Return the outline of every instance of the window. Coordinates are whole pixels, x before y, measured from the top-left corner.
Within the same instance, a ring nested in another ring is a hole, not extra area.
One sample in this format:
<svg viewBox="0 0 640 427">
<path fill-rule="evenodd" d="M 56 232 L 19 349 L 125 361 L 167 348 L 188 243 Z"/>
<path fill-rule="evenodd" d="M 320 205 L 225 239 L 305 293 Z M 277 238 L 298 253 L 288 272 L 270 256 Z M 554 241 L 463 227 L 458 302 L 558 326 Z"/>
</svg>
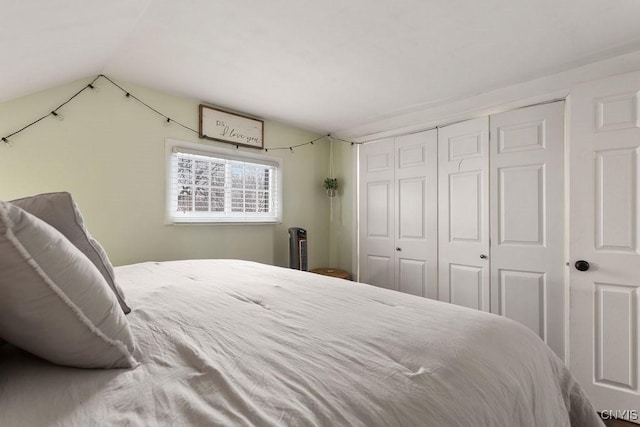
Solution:
<svg viewBox="0 0 640 427">
<path fill-rule="evenodd" d="M 168 220 L 173 223 L 242 222 L 281 222 L 281 160 L 261 155 L 168 140 L 167 144 L 168 170 L 168 197 L 167 206 Z"/>
</svg>

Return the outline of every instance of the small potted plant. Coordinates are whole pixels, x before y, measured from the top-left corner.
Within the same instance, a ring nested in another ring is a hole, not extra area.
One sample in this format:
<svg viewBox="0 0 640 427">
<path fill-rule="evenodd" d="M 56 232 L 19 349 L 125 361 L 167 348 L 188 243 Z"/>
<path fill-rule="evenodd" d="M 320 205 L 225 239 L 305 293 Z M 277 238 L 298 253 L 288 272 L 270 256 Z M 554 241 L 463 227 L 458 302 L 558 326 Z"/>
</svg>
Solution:
<svg viewBox="0 0 640 427">
<path fill-rule="evenodd" d="M 337 178 L 326 178 L 324 181 L 324 189 L 326 190 L 329 197 L 334 197 L 339 187 Z"/>
</svg>

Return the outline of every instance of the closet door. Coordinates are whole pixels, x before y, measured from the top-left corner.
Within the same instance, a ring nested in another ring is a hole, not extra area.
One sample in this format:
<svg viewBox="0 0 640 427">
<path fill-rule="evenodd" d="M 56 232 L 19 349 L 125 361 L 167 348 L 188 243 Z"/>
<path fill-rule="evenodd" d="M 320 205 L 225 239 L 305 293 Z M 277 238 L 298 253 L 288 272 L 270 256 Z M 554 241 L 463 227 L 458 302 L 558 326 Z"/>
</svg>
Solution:
<svg viewBox="0 0 640 427">
<path fill-rule="evenodd" d="M 508 317 L 526 325 L 540 336 L 560 357 L 564 359 L 564 226 L 563 164 L 564 160 L 564 101 L 514 110 L 490 116 L 491 138 L 490 146 L 491 218 L 491 312 Z"/>
<path fill-rule="evenodd" d="M 640 71 L 582 84 L 573 89 L 571 96 L 571 178 L 570 182 L 571 204 L 571 254 L 570 367 L 597 410 L 640 410 Z"/>
<path fill-rule="evenodd" d="M 488 175 L 489 152 L 488 148 L 488 118 L 484 117 L 455 124 L 438 129 L 439 219 L 439 298 L 444 301 L 485 311 L 490 310 L 489 229 L 489 198 Z"/>
<path fill-rule="evenodd" d="M 395 199 L 394 170 L 394 138 L 360 146 L 360 188 L 359 213 L 360 257 L 359 261 L 360 267 L 359 281 L 381 287 L 395 289 L 395 232 L 394 203 Z"/>
<path fill-rule="evenodd" d="M 402 136 L 364 145 L 360 149 L 360 281 L 382 287 L 420 296 L 438 298 L 437 270 L 437 130 L 428 131 Z"/>
<path fill-rule="evenodd" d="M 437 280 L 437 130 L 433 130 L 397 137 L 395 141 L 395 158 L 396 162 L 395 179 L 395 216 L 396 220 L 395 233 L 395 267 L 396 289 L 403 292 L 436 299 L 438 295 Z"/>
</svg>

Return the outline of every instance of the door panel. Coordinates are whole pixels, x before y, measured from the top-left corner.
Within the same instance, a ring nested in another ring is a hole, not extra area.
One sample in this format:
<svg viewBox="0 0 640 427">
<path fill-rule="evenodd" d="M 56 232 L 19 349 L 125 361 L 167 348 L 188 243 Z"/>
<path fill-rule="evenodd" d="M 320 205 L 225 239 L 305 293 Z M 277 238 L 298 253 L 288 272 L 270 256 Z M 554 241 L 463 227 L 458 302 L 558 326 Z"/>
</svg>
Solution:
<svg viewBox="0 0 640 427">
<path fill-rule="evenodd" d="M 564 243 L 564 102 L 556 102 L 501 113 L 490 117 L 492 141 L 490 148 L 490 178 L 492 182 L 491 203 L 491 311 L 521 322 L 538 334 L 561 358 L 565 359 L 564 316 L 565 270 Z"/>
<path fill-rule="evenodd" d="M 416 260 L 399 257 L 398 261 L 399 271 L 398 277 L 399 291 L 419 296 L 426 296 L 426 291 L 425 287 L 427 284 L 427 280 L 426 276 L 427 264 L 425 260 Z"/>
<path fill-rule="evenodd" d="M 383 140 L 360 147 L 360 186 L 361 190 L 360 207 L 360 281 L 416 295 L 433 298 L 438 297 L 437 271 L 437 130 L 432 130 Z"/>
<path fill-rule="evenodd" d="M 499 277 L 499 281 L 500 306 L 498 311 L 507 317 L 517 321 L 528 327 L 538 334 L 543 339 L 545 339 L 546 329 L 545 303 L 546 285 L 546 274 L 542 272 L 519 271 L 515 270 L 500 269 L 498 273 Z"/>
<path fill-rule="evenodd" d="M 449 242 L 463 241 L 478 242 L 483 238 L 481 234 L 482 228 L 482 171 L 476 171 L 468 173 L 453 173 L 449 175 Z"/>
<path fill-rule="evenodd" d="M 393 284 L 393 277 L 389 275 L 393 274 L 393 263 L 392 258 L 388 256 L 368 255 L 366 260 L 367 276 L 367 283 L 380 287 L 391 289 L 394 289 Z"/>
<path fill-rule="evenodd" d="M 483 309 L 484 294 L 487 290 L 483 281 L 484 277 L 484 272 L 482 267 L 449 263 L 450 291 L 450 297 L 451 303 L 479 310 Z"/>
<path fill-rule="evenodd" d="M 487 137 L 486 133 L 484 129 L 478 128 L 467 122 L 450 126 L 445 128 L 441 128 L 441 132 L 446 129 L 445 134 L 454 133 L 453 135 L 447 137 L 446 147 L 449 154 L 448 161 L 460 161 L 473 158 L 483 158 L 483 153 L 487 152 L 485 144 Z M 481 122 L 487 119 L 477 119 Z"/>
<path fill-rule="evenodd" d="M 599 351 L 594 355 L 595 373 L 596 383 L 605 384 L 633 391 L 637 389 L 637 381 L 638 359 L 636 353 L 636 349 L 638 345 L 635 324 L 637 317 L 638 286 L 631 286 L 595 283 L 595 310 L 596 328 L 595 333 L 596 347 Z"/>
<path fill-rule="evenodd" d="M 497 231 L 499 236 L 498 244 L 534 245 L 539 246 L 544 245 L 545 217 L 545 170 L 544 165 L 539 165 L 498 168 L 498 181 L 497 185 L 499 210 L 497 211 L 499 228 Z"/>
<path fill-rule="evenodd" d="M 625 148 L 621 149 L 595 150 L 595 208 L 596 212 L 595 225 L 595 232 L 596 250 L 604 252 L 618 252 L 639 253 L 637 233 L 638 227 L 638 212 L 637 208 L 639 188 L 638 184 L 638 148 Z"/>
<path fill-rule="evenodd" d="M 396 193 L 395 210 L 397 218 L 395 242 L 396 256 L 396 285 L 398 290 L 420 296 L 432 298 L 438 298 L 437 276 L 437 130 L 433 130 L 413 134 L 395 137 L 396 161 L 397 161 L 395 175 Z"/>
<path fill-rule="evenodd" d="M 390 197 L 392 193 L 391 184 L 389 181 L 376 181 L 374 182 L 368 182 L 366 186 L 366 212 L 368 225 L 367 230 L 367 238 L 392 238 L 392 234 L 390 230 L 392 223 L 390 216 L 391 212 L 387 208 L 392 201 Z"/>
<path fill-rule="evenodd" d="M 395 196 L 394 191 L 394 139 L 389 139 L 360 147 L 360 180 L 361 196 L 359 201 L 360 207 L 360 281 L 382 287 L 394 289 L 394 242 L 395 236 L 394 225 L 395 221 L 393 204 Z"/>
<path fill-rule="evenodd" d="M 638 160 L 640 151 L 640 71 L 583 84 L 573 88 L 571 96 L 571 116 L 570 201 L 571 207 L 570 332 L 570 367 L 598 410 L 608 409 L 613 410 L 637 409 L 640 401 L 639 379 L 640 349 L 638 307 L 640 303 L 640 249 L 639 245 L 640 181 Z M 588 271 L 580 271 L 573 267 L 576 260 L 587 260 L 590 264 Z"/>
<path fill-rule="evenodd" d="M 398 186 L 399 208 L 398 215 L 399 219 L 398 224 L 399 229 L 398 234 L 401 239 L 426 239 L 425 228 L 426 216 L 424 211 L 426 204 L 425 177 L 419 177 L 415 178 L 398 180 Z"/>
<path fill-rule="evenodd" d="M 439 242 L 439 296 L 441 300 L 482 310 L 489 311 L 490 298 L 489 287 L 489 238 L 488 167 L 489 163 L 488 138 L 488 118 L 484 117 L 440 128 L 438 132 L 438 162 Z"/>
<path fill-rule="evenodd" d="M 545 148 L 545 122 L 544 118 L 536 118 L 531 121 L 519 121 L 513 124 L 503 124 L 497 129 L 497 133 L 493 134 L 497 141 L 497 149 L 499 154 L 536 150 Z"/>
</svg>

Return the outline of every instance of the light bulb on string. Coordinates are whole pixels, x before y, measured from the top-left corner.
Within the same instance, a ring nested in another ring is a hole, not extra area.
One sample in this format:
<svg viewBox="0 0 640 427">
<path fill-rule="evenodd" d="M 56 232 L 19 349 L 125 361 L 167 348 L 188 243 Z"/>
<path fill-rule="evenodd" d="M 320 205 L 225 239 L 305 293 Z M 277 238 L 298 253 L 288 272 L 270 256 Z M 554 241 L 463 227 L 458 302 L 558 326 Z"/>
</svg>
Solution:
<svg viewBox="0 0 640 427">
<path fill-rule="evenodd" d="M 168 126 L 174 123 L 182 127 L 199 135 L 200 138 L 209 139 L 206 135 L 199 134 L 200 132 L 172 119 L 135 96 L 135 95 L 122 87 L 112 80 L 107 76 L 100 74 L 93 80 L 87 84 L 58 107 L 47 115 L 41 117 L 8 136 L 12 136 L 21 132 L 30 127 L 35 125 L 46 117 L 51 116 L 61 121 L 64 120 L 64 116 L 56 111 L 76 98 L 79 94 L 88 89 L 95 92 L 99 92 L 101 88 L 94 83 L 101 78 L 118 88 L 124 95 L 126 101 L 132 98 L 150 110 L 161 116 L 164 124 Z M 330 133 L 310 141 L 287 147 L 272 147 L 271 151 L 288 150 L 293 154 L 295 153 L 295 148 L 302 147 L 309 145 L 313 145 L 324 138 L 329 142 L 337 141 L 341 142 L 350 143 L 351 146 L 356 145 L 361 145 L 361 142 L 348 141 L 344 139 L 333 137 Z M 11 146 L 13 141 L 8 140 L 9 137 L 0 138 L 0 143 Z M 266 147 L 264 150 L 265 154 L 270 151 Z M 235 149 L 240 150 L 237 144 Z"/>
</svg>

